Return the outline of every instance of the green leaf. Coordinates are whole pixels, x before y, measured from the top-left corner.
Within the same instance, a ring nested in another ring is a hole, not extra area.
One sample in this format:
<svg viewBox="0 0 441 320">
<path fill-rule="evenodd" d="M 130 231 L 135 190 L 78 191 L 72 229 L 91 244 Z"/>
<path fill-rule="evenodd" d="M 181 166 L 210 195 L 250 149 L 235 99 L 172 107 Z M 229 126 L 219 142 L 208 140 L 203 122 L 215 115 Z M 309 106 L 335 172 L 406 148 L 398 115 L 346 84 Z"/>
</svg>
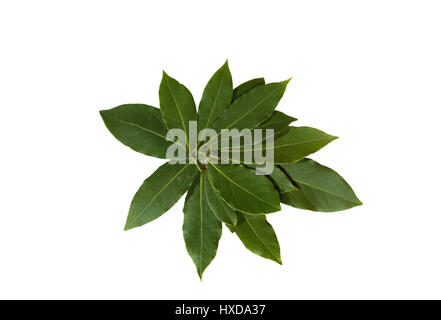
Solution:
<svg viewBox="0 0 441 320">
<path fill-rule="evenodd" d="M 229 227 L 231 231 L 235 232 L 246 248 L 252 252 L 260 256 L 274 261 L 280 264 L 282 264 L 280 253 L 280 247 L 275 232 L 271 225 L 267 221 L 265 215 L 249 215 L 238 213 L 238 220 L 237 225 L 233 227 Z"/>
<path fill-rule="evenodd" d="M 289 132 L 275 140 L 273 149 L 274 155 L 274 163 L 291 163 L 300 160 L 309 155 L 319 150 L 326 145 L 337 138 L 322 131 L 309 127 L 289 127 Z"/>
<path fill-rule="evenodd" d="M 265 82 L 264 78 L 256 78 L 254 79 L 253 79 L 243 83 L 235 88 L 233 92 L 233 101 L 235 100 L 244 94 L 259 86 L 261 86 L 265 84 Z"/>
<path fill-rule="evenodd" d="M 234 101 L 232 105 L 228 108 L 214 124 L 214 129 L 218 130 L 225 129 L 231 129 L 235 128 L 239 130 L 247 128 L 255 128 L 260 123 L 268 118 L 275 109 L 285 90 L 289 80 L 277 83 L 272 83 L 257 87 Z"/>
<path fill-rule="evenodd" d="M 223 200 L 227 202 L 233 209 L 243 212 L 253 214 L 261 214 L 274 212 L 280 210 L 280 202 L 278 193 L 275 189 L 273 184 L 264 175 L 257 175 L 253 169 L 247 168 L 241 165 L 234 165 L 230 164 L 216 165 L 210 163 L 207 167 L 209 176 L 214 186 L 219 193 Z"/>
<path fill-rule="evenodd" d="M 198 171 L 196 166 L 191 164 L 172 164 L 166 163 L 160 167 L 149 177 L 143 183 L 135 195 L 130 206 L 129 213 L 125 227 L 125 230 L 140 226 L 156 219 L 170 209 L 180 198 L 186 192 Z"/>
<path fill-rule="evenodd" d="M 253 138 L 252 144 L 246 144 L 241 139 L 241 143 L 239 146 L 231 147 L 231 150 L 241 149 L 242 150 L 246 148 L 247 149 L 253 148 L 260 143 L 264 144 L 266 140 L 273 136 L 273 140 L 274 140 L 288 133 L 289 131 L 288 127 L 290 123 L 297 120 L 297 119 L 288 116 L 283 113 L 278 111 L 274 111 L 272 115 L 266 120 L 257 127 L 258 129 L 262 129 L 262 135 L 260 139 L 256 137 Z M 275 131 L 271 134 L 266 134 L 266 129 L 272 129 Z M 227 141 L 224 141 L 220 146 L 225 146 Z M 240 158 L 243 159 L 243 152 Z"/>
<path fill-rule="evenodd" d="M 282 194 L 282 202 L 297 208 L 306 209 L 314 211 L 330 212 L 348 209 L 362 204 L 349 185 L 337 172 L 310 159 L 305 159 L 296 163 L 281 165 L 285 171 L 296 183 L 300 190 Z"/>
<path fill-rule="evenodd" d="M 196 121 L 197 119 L 196 107 L 192 95 L 188 89 L 183 85 L 163 72 L 163 77 L 161 82 L 159 91 L 160 107 L 165 124 L 168 129 L 178 128 L 184 130 L 187 138 L 187 147 L 188 145 L 189 125 L 189 121 Z"/>
<path fill-rule="evenodd" d="M 281 201 L 283 203 L 299 209 L 315 211 L 319 211 L 321 210 L 317 210 L 315 206 L 307 199 L 303 191 L 299 188 L 298 190 L 286 193 L 280 195 Z"/>
<path fill-rule="evenodd" d="M 100 110 L 101 116 L 106 126 L 113 136 L 125 145 L 143 154 L 160 158 L 166 158 L 166 150 L 172 143 L 166 140 L 167 130 L 162 120 L 162 116 L 160 110 L 151 106 L 140 104 L 126 104 L 107 110 Z"/>
<path fill-rule="evenodd" d="M 274 111 L 272 115 L 266 120 L 258 126 L 258 128 L 265 129 L 274 129 L 274 132 L 278 132 L 282 130 L 283 130 L 289 126 L 289 124 L 297 120 L 298 119 L 289 116 L 279 111 Z"/>
<path fill-rule="evenodd" d="M 278 189 L 279 193 L 284 193 L 296 190 L 298 190 L 293 184 L 290 179 L 279 167 L 275 166 L 274 167 L 273 171 L 270 175 L 266 175 L 273 183 L 276 187 Z M 262 165 L 254 164 L 250 164 L 245 166 L 250 167 L 251 167 L 258 171 Z M 261 174 L 264 174 L 263 170 Z"/>
<path fill-rule="evenodd" d="M 274 142 L 277 138 L 287 134 L 289 131 L 289 127 L 279 131 L 275 131 L 271 134 L 262 133 L 262 136 L 258 138 L 258 137 L 254 135 L 251 143 L 246 143 L 242 137 L 238 145 L 232 145 L 231 141 L 226 140 L 222 140 L 218 148 L 213 148 L 214 152 L 215 153 L 221 156 L 221 159 L 227 159 L 232 163 L 245 163 L 248 165 L 255 164 L 254 150 L 265 149 L 266 142 L 271 136 Z M 245 152 L 251 152 L 252 158 L 251 163 L 245 160 Z M 233 158 L 233 153 L 239 151 L 238 157 L 240 157 L 239 162 L 238 159 Z"/>
<path fill-rule="evenodd" d="M 237 216 L 233 209 L 221 198 L 208 175 L 204 173 L 203 175 L 204 196 L 206 197 L 208 204 L 212 211 L 217 217 L 221 221 L 227 224 L 231 225 L 235 225 L 237 221 Z"/>
<path fill-rule="evenodd" d="M 274 138 L 274 143 L 272 147 L 266 145 L 267 136 L 261 139 L 262 143 L 258 144 L 255 138 L 252 145 L 248 145 L 244 144 L 230 149 L 229 151 L 240 149 L 240 162 L 250 164 L 244 161 L 244 153 L 249 152 L 253 154 L 264 151 L 263 153 L 273 152 L 274 158 L 273 163 L 278 164 L 291 163 L 300 160 L 313 153 L 319 150 L 326 145 L 337 138 L 337 137 L 327 134 L 322 131 L 308 127 L 289 127 L 273 134 Z M 221 143 L 221 147 L 224 147 L 228 141 Z M 227 157 L 232 161 L 233 160 L 231 153 Z M 254 155 L 252 162 L 255 162 Z M 221 158 L 226 158 L 223 154 Z"/>
<path fill-rule="evenodd" d="M 223 113 L 226 108 L 230 105 L 233 93 L 232 80 L 230 71 L 228 67 L 228 60 L 212 77 L 207 84 L 204 90 L 198 109 L 198 131 L 206 128 L 210 128 L 212 123 Z"/>
<path fill-rule="evenodd" d="M 265 121 L 256 128 L 262 129 L 262 135 L 260 138 L 254 137 L 251 144 L 247 144 L 242 138 L 240 141 L 240 145 L 231 146 L 230 140 L 221 141 L 220 147 L 225 148 L 229 147 L 230 151 L 228 158 L 232 160 L 231 152 L 235 150 L 240 150 L 240 157 L 242 164 L 244 161 L 244 150 L 253 150 L 260 145 L 265 146 L 265 141 L 271 137 L 275 140 L 290 132 L 288 126 L 291 122 L 298 120 L 288 116 L 283 113 L 278 111 L 274 111 L 272 115 Z M 272 129 L 275 131 L 271 134 L 266 134 L 266 129 Z M 221 150 L 217 150 L 218 154 Z"/>
<path fill-rule="evenodd" d="M 284 193 L 296 190 L 298 190 L 282 170 L 276 166 L 275 166 L 273 171 L 269 176 L 272 181 L 273 181 L 277 188 L 280 193 Z"/>
<path fill-rule="evenodd" d="M 205 181 L 203 175 L 199 175 L 192 184 L 187 195 L 184 207 L 184 217 L 183 232 L 186 248 L 193 261 L 196 266 L 198 274 L 201 279 L 204 271 L 214 258 L 216 254 L 219 240 L 222 233 L 222 227 L 221 223 L 211 211 L 208 205 L 207 200 L 203 193 Z"/>
</svg>

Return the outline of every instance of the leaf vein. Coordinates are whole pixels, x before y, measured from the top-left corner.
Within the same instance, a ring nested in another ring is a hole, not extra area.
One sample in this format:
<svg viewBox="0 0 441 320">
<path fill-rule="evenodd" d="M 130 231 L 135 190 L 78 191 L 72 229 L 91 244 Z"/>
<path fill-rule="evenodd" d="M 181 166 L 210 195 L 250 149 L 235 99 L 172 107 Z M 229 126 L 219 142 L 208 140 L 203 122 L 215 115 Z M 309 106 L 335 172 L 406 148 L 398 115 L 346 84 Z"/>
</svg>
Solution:
<svg viewBox="0 0 441 320">
<path fill-rule="evenodd" d="M 211 164 L 213 167 L 214 168 L 220 173 L 228 180 L 232 183 L 237 186 L 241 189 L 245 191 L 247 193 L 251 195 L 257 199 L 265 203 L 270 206 L 270 207 L 275 208 L 274 206 L 258 196 L 253 193 L 250 192 L 246 189 L 241 186 L 217 168 L 216 167 L 215 165 Z"/>
<path fill-rule="evenodd" d="M 244 218 L 248 221 L 247 222 L 253 232 L 256 236 L 268 250 L 271 255 L 277 260 L 279 259 L 274 255 L 273 255 L 271 250 L 266 243 L 259 235 L 255 230 L 251 224 L 246 216 L 244 214 Z"/>
<path fill-rule="evenodd" d="M 171 89 L 169 85 L 168 80 L 169 79 L 165 78 L 166 84 L 169 91 L 172 97 L 175 104 L 176 108 L 177 109 L 180 116 L 181 121 L 183 128 L 184 131 L 186 135 L 186 144 L 188 147 L 188 135 L 184 120 L 182 114 L 175 96 Z"/>
<path fill-rule="evenodd" d="M 168 186 L 172 182 L 176 179 L 176 177 L 180 175 L 190 164 L 188 164 L 183 168 L 176 174 L 171 178 L 169 182 L 162 187 L 155 195 L 151 200 L 138 214 L 134 219 L 131 224 L 132 225 L 140 218 L 143 213 L 153 202 Z"/>
<path fill-rule="evenodd" d="M 220 92 L 221 86 L 221 85 L 219 85 L 215 98 L 213 105 L 213 107 L 212 107 L 206 124 L 204 129 L 208 127 L 210 120 L 212 116 L 214 110 L 217 103 L 217 100 Z M 225 73 L 226 73 L 224 69 L 224 72 L 222 74 L 221 81 L 220 81 L 222 85 L 222 83 L 224 79 Z"/>
</svg>

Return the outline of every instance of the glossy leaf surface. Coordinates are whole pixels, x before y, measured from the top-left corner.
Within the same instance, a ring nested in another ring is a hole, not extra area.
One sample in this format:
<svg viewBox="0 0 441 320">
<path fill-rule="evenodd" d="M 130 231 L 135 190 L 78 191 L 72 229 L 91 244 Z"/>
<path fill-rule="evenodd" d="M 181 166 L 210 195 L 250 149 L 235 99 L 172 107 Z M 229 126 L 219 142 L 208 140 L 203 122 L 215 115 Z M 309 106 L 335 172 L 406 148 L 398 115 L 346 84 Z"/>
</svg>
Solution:
<svg viewBox="0 0 441 320">
<path fill-rule="evenodd" d="M 214 129 L 231 129 L 235 128 L 239 130 L 247 128 L 255 128 L 260 123 L 265 120 L 271 115 L 284 93 L 289 80 L 277 83 L 272 83 L 257 87 L 237 99 L 233 103 L 214 124 Z"/>
<path fill-rule="evenodd" d="M 221 238 L 222 230 L 221 222 L 215 216 L 208 205 L 206 197 L 204 197 L 203 191 L 205 182 L 201 174 L 194 181 L 189 190 L 185 201 L 184 210 L 184 215 L 183 234 L 187 250 L 193 261 L 197 269 L 198 274 L 201 279 L 204 271 L 214 258 L 217 251 L 219 239 Z"/>
<path fill-rule="evenodd" d="M 159 91 L 160 107 L 165 124 L 168 129 L 172 129 L 177 128 L 181 129 L 185 132 L 188 142 L 189 128 L 189 121 L 196 121 L 197 119 L 196 106 L 192 95 L 188 89 L 183 85 L 163 72 L 163 77 L 161 82 Z"/>
<path fill-rule="evenodd" d="M 280 202 L 278 193 L 271 182 L 264 176 L 260 175 L 256 175 L 254 170 L 240 165 L 230 165 L 232 164 L 221 165 L 209 164 L 207 167 L 209 176 L 215 187 L 218 191 L 223 200 L 227 202 L 230 206 L 236 210 L 252 214 L 259 214 L 275 212 L 280 210 Z"/>
<path fill-rule="evenodd" d="M 265 215 L 250 215 L 239 213 L 237 225 L 233 227 L 230 227 L 230 230 L 237 234 L 237 235 L 247 249 L 260 256 L 274 261 L 280 264 L 282 264 L 280 253 L 280 248 L 278 240 L 273 227 L 268 223 Z"/>
<path fill-rule="evenodd" d="M 265 134 L 262 139 L 254 139 L 252 145 L 246 144 L 240 145 L 236 147 L 232 147 L 231 151 L 236 150 L 240 150 L 240 162 L 249 164 L 249 162 L 245 162 L 245 158 L 244 153 L 250 153 L 253 155 L 257 152 L 267 154 L 268 152 L 272 152 L 274 156 L 273 163 L 277 164 L 292 163 L 302 159 L 311 154 L 319 150 L 337 138 L 322 131 L 308 127 L 289 127 L 277 132 L 273 133 L 273 146 L 267 145 L 267 137 Z M 233 162 L 232 152 L 230 152 L 229 159 Z M 225 146 L 227 141 L 221 144 L 221 146 Z M 252 163 L 255 163 L 254 156 L 253 157 Z M 256 141 L 262 141 L 261 143 L 257 143 Z M 234 163 L 238 163 L 238 161 L 234 161 Z"/>
<path fill-rule="evenodd" d="M 272 115 L 266 120 L 258 126 L 258 128 L 265 129 L 273 129 L 275 133 L 276 132 L 283 130 L 289 126 L 289 124 L 297 120 L 298 119 L 289 116 L 279 111 L 274 111 Z"/>
<path fill-rule="evenodd" d="M 289 127 L 289 132 L 274 141 L 274 163 L 291 163 L 300 160 L 309 155 L 319 150 L 337 138 L 324 132 L 310 127 Z"/>
<path fill-rule="evenodd" d="M 160 167 L 149 177 L 143 183 L 135 195 L 130 206 L 129 213 L 125 227 L 125 230 L 140 226 L 156 219 L 170 209 L 180 198 L 186 192 L 198 171 L 196 166 L 191 164 L 173 164 L 166 163 Z"/>
<path fill-rule="evenodd" d="M 222 199 L 218 192 L 215 188 L 211 180 L 205 172 L 203 175 L 203 179 L 204 195 L 206 198 L 210 208 L 220 221 L 230 225 L 235 225 L 237 221 L 237 216 L 233 209 Z"/>
<path fill-rule="evenodd" d="M 207 128 L 211 128 L 212 123 L 224 112 L 226 108 L 230 105 L 233 93 L 232 80 L 230 71 L 228 67 L 228 62 L 226 62 L 211 78 L 205 88 L 198 109 L 198 131 Z"/>
<path fill-rule="evenodd" d="M 303 209 L 327 212 L 338 211 L 348 209 L 362 204 L 349 185 L 337 172 L 310 159 L 305 159 L 296 163 L 283 165 L 282 166 L 285 171 L 297 184 L 300 190 L 282 194 L 282 202 L 289 205 Z"/>
<path fill-rule="evenodd" d="M 233 92 L 233 101 L 235 100 L 244 94 L 259 86 L 261 86 L 265 84 L 265 82 L 264 78 L 256 78 L 251 80 L 250 80 L 243 83 L 235 88 Z"/>
<path fill-rule="evenodd" d="M 163 121 L 160 110 L 151 106 L 140 104 L 126 104 L 107 110 L 100 111 L 101 116 L 106 126 L 115 138 L 132 149 L 143 154 L 160 158 L 166 158 L 166 150 L 172 143 L 166 140 L 167 129 Z"/>
<path fill-rule="evenodd" d="M 279 167 L 275 166 L 274 166 L 272 174 L 266 175 L 273 183 L 279 192 L 280 193 L 284 193 L 289 192 L 294 190 L 298 190 L 293 184 L 289 178 Z M 253 168 L 258 172 L 259 172 L 263 175 L 266 173 L 261 169 L 261 165 L 252 164 L 248 164 L 245 166 Z"/>
</svg>

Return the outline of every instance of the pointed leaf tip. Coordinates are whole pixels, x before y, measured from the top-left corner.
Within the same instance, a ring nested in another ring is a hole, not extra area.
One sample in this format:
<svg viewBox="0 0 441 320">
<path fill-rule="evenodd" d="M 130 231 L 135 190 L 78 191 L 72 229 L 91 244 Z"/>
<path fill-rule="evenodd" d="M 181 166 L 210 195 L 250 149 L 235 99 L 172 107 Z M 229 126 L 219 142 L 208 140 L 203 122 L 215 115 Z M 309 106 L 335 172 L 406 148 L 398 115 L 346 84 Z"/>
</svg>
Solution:
<svg viewBox="0 0 441 320">
<path fill-rule="evenodd" d="M 272 260 L 281 265 L 282 263 L 280 252 L 280 247 L 274 230 L 266 219 L 265 215 L 258 215 L 252 216 L 238 213 L 239 222 L 236 227 L 233 228 L 236 234 L 248 250 L 264 258 Z"/>
<path fill-rule="evenodd" d="M 233 92 L 233 86 L 231 74 L 228 65 L 228 59 L 212 76 L 205 87 L 202 97 L 199 104 L 198 115 L 198 126 L 200 130 L 211 127 L 218 117 L 221 116 L 231 103 Z"/>
<path fill-rule="evenodd" d="M 127 219 L 123 229 L 123 231 L 127 231 L 133 229 L 137 227 L 139 227 L 139 226 L 133 223 Z"/>
<path fill-rule="evenodd" d="M 292 79 L 292 77 L 290 77 L 290 78 L 282 82 L 285 83 L 287 86 L 289 83 Z"/>
<path fill-rule="evenodd" d="M 345 210 L 360 205 L 361 201 L 358 199 L 350 185 L 335 171 L 316 162 L 311 159 L 306 158 L 295 163 L 287 164 L 282 166 L 288 176 L 297 183 L 299 190 L 287 193 L 282 195 L 282 202 L 286 204 L 297 208 L 315 211 L 326 212 L 332 212 Z"/>
<path fill-rule="evenodd" d="M 174 164 L 166 163 L 160 167 L 150 176 L 145 180 L 135 195 L 131 203 L 127 219 L 125 228 L 129 229 L 141 226 L 158 218 L 172 207 L 188 189 L 198 171 L 194 165 L 186 164 Z"/>
<path fill-rule="evenodd" d="M 335 137 L 315 128 L 307 127 L 298 127 L 290 126 L 288 132 L 279 138 L 275 139 L 273 148 L 274 152 L 274 163 L 280 164 L 283 163 L 292 163 L 302 159 L 311 154 L 321 149 L 335 139 Z"/>
<path fill-rule="evenodd" d="M 202 175 L 198 175 L 194 180 L 187 194 L 184 206 L 184 223 L 182 229 L 186 248 L 196 267 L 197 272 L 201 280 L 204 271 L 212 261 L 216 255 L 218 245 L 222 232 L 222 223 L 213 215 L 203 194 L 205 181 Z"/>
</svg>

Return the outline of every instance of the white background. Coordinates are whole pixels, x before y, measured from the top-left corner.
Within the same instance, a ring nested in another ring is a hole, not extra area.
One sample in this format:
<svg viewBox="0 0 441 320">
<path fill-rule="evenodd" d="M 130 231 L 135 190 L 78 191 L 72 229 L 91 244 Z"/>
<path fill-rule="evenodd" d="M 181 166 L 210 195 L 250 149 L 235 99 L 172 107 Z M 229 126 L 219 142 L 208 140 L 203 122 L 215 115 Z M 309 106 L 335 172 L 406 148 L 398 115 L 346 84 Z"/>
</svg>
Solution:
<svg viewBox="0 0 441 320">
<path fill-rule="evenodd" d="M 441 6 L 439 1 L 125 1 L 2 1 L 0 5 L 0 140 L 0 298 L 198 298 L 301 299 L 320 298 L 441 298 L 441 219 L 438 201 L 440 197 Z M 281 244 L 283 266 L 256 256 L 246 250 L 235 236 L 225 229 L 216 258 L 206 271 L 201 284 L 184 244 L 181 229 L 183 200 L 156 221 L 137 229 L 122 232 L 131 199 L 140 185 L 163 161 L 138 154 L 116 141 L 103 124 L 98 112 L 124 103 L 137 102 L 158 106 L 158 90 L 163 69 L 186 85 L 198 101 L 207 80 L 227 57 L 236 85 L 253 77 L 264 76 L 269 82 L 293 78 L 279 106 L 280 110 L 300 119 L 298 124 L 314 126 L 341 138 L 316 154 L 313 158 L 338 171 L 352 186 L 365 206 L 338 213 L 315 213 L 284 207 L 283 211 L 269 216 Z"/>
</svg>

